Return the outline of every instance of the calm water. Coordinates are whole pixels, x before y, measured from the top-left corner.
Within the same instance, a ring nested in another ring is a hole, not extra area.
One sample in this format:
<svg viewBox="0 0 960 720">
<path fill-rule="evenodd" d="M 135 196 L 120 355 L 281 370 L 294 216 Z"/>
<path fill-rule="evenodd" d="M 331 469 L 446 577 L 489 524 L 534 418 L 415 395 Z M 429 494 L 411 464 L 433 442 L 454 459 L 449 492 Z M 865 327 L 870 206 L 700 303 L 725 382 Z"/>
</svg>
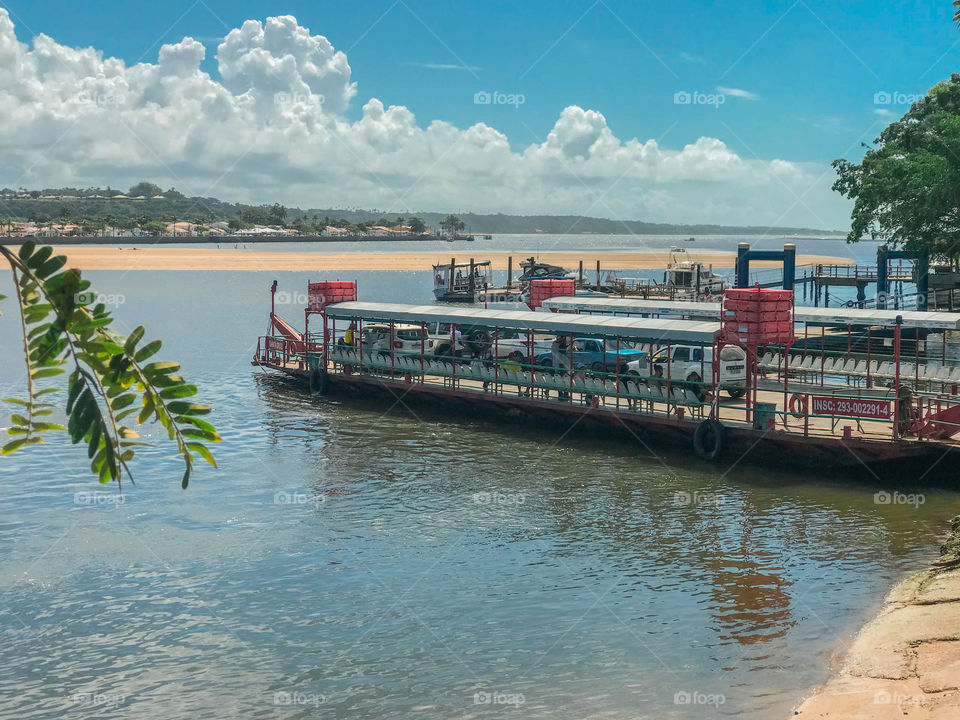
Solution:
<svg viewBox="0 0 960 720">
<path fill-rule="evenodd" d="M 0 504 L 0 717 L 281 718 L 531 717 L 536 718 L 784 718 L 808 687 L 825 679 L 830 662 L 896 581 L 936 555 L 937 535 L 960 506 L 958 494 L 930 490 L 919 506 L 874 504 L 874 489 L 789 473 L 789 468 L 714 468 L 673 456 L 655 458 L 643 446 L 578 439 L 577 434 L 495 425 L 376 403 L 352 403 L 309 396 L 250 367 L 256 335 L 265 331 L 269 282 L 293 293 L 305 287 L 306 273 L 130 273 L 89 273 L 99 291 L 124 299 L 116 312 L 123 322 L 143 321 L 205 392 L 225 441 L 216 448 L 220 471 L 200 470 L 186 492 L 179 489 L 178 463 L 164 444 L 143 454 L 135 487 L 127 488 L 121 505 L 112 491 L 93 497 L 101 489 L 83 471 L 85 451 L 61 444 L 0 460 L 4 492 Z M 429 300 L 429 273 L 356 273 L 365 300 Z M 20 366 L 7 362 L 0 369 L 4 396 L 19 390 Z M 8 311 L 0 321 L 0 348 L 16 348 L 16 328 Z M 293 304 L 280 310 L 292 321 L 303 320 Z"/>
</svg>

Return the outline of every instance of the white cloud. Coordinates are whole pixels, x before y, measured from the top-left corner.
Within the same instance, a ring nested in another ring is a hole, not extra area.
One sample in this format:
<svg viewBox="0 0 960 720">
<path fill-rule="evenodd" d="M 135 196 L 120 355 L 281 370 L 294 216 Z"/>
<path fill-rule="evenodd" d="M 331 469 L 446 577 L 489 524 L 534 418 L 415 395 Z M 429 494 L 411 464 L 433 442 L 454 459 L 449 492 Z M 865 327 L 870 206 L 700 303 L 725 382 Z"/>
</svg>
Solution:
<svg viewBox="0 0 960 720">
<path fill-rule="evenodd" d="M 722 86 L 718 86 L 717 91 L 723 94 L 733 97 L 751 100 L 755 100 L 758 99 L 758 95 L 743 89 Z"/>
<path fill-rule="evenodd" d="M 543 142 L 512 150 L 505 134 L 482 122 L 463 129 L 439 120 L 423 124 L 405 107 L 366 100 L 359 120 L 351 121 L 343 114 L 358 93 L 347 57 L 322 36 L 311 33 L 290 16 L 248 22 L 228 33 L 216 51 L 220 80 L 199 69 L 207 54 L 203 44 L 191 38 L 161 47 L 156 62 L 129 66 L 92 48 L 70 49 L 41 34 L 34 39 L 32 48 L 18 41 L 7 11 L 0 9 L 0 184 L 9 186 L 106 185 L 122 187 L 144 178 L 191 194 L 254 202 L 277 201 L 309 207 L 376 207 L 398 211 L 466 209 L 478 212 L 590 214 L 598 216 L 666 222 L 768 224 L 839 227 L 845 224 L 848 209 L 820 178 L 824 168 L 785 161 L 744 159 L 717 138 L 702 137 L 676 150 L 661 146 L 656 140 L 618 139 L 600 111 L 566 106 Z M 524 112 L 507 105 L 496 112 Z"/>
</svg>

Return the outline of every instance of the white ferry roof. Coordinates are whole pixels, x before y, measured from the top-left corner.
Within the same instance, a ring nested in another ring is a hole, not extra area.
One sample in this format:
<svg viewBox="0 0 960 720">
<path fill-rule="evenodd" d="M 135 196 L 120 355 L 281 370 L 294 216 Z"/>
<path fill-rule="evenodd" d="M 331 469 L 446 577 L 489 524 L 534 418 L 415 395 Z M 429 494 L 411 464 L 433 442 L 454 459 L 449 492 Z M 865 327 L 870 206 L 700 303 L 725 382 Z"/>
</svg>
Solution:
<svg viewBox="0 0 960 720">
<path fill-rule="evenodd" d="M 720 329 L 719 321 L 693 321 L 673 319 L 656 319 L 614 316 L 576 315 L 541 312 L 469 308 L 455 308 L 447 306 L 359 302 L 345 302 L 328 306 L 325 312 L 329 318 L 357 319 L 403 323 L 437 322 L 464 325 L 478 325 L 535 331 L 555 334 L 596 335 L 708 345 L 713 343 Z"/>
<path fill-rule="evenodd" d="M 902 327 L 956 330 L 960 329 L 960 313 L 846 308 L 825 308 L 796 306 L 795 311 L 795 322 L 881 326 L 895 326 L 897 316 L 902 317 Z M 616 313 L 642 313 L 678 315 L 716 319 L 720 317 L 720 303 L 696 302 L 618 298 L 558 297 L 543 301 L 543 307 L 550 309 L 587 312 Z"/>
</svg>

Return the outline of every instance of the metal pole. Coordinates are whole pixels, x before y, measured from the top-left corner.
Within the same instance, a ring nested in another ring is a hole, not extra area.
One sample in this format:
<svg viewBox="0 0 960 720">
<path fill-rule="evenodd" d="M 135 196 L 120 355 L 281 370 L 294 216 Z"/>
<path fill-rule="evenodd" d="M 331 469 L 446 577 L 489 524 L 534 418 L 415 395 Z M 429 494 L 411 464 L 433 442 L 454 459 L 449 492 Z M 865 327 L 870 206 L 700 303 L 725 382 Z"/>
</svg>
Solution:
<svg viewBox="0 0 960 720">
<path fill-rule="evenodd" d="M 895 389 L 894 406 L 893 429 L 893 439 L 897 441 L 899 432 L 899 405 L 900 399 L 901 369 L 900 365 L 901 357 L 901 333 L 902 317 L 897 315 L 894 333 L 894 355 L 896 368 L 895 371 Z"/>
<path fill-rule="evenodd" d="M 508 256 L 507 261 L 507 284 L 506 282 L 507 288 L 512 287 L 512 256 Z"/>
<path fill-rule="evenodd" d="M 389 341 L 390 345 L 391 374 L 392 379 L 395 375 L 395 321 L 390 321 L 390 339 Z"/>
</svg>

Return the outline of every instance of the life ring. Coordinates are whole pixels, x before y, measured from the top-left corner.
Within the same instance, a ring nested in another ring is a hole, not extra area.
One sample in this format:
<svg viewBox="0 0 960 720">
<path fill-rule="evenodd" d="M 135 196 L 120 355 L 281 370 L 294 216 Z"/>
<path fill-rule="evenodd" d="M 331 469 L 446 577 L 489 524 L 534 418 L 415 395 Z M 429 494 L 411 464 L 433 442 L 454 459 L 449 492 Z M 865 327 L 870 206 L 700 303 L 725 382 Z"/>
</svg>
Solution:
<svg viewBox="0 0 960 720">
<path fill-rule="evenodd" d="M 724 427 L 719 421 L 712 419 L 706 419 L 697 426 L 693 436 L 693 447 L 695 452 L 699 457 L 711 461 L 716 460 L 723 451 L 724 441 Z"/>
<path fill-rule="evenodd" d="M 316 368 L 311 371 L 309 378 L 309 389 L 312 394 L 326 395 L 329 383 L 328 373 L 324 370 Z"/>
<path fill-rule="evenodd" d="M 789 404 L 789 409 L 791 414 L 795 417 L 806 417 L 808 406 L 808 399 L 806 396 L 796 393 L 792 395 Z"/>
</svg>

